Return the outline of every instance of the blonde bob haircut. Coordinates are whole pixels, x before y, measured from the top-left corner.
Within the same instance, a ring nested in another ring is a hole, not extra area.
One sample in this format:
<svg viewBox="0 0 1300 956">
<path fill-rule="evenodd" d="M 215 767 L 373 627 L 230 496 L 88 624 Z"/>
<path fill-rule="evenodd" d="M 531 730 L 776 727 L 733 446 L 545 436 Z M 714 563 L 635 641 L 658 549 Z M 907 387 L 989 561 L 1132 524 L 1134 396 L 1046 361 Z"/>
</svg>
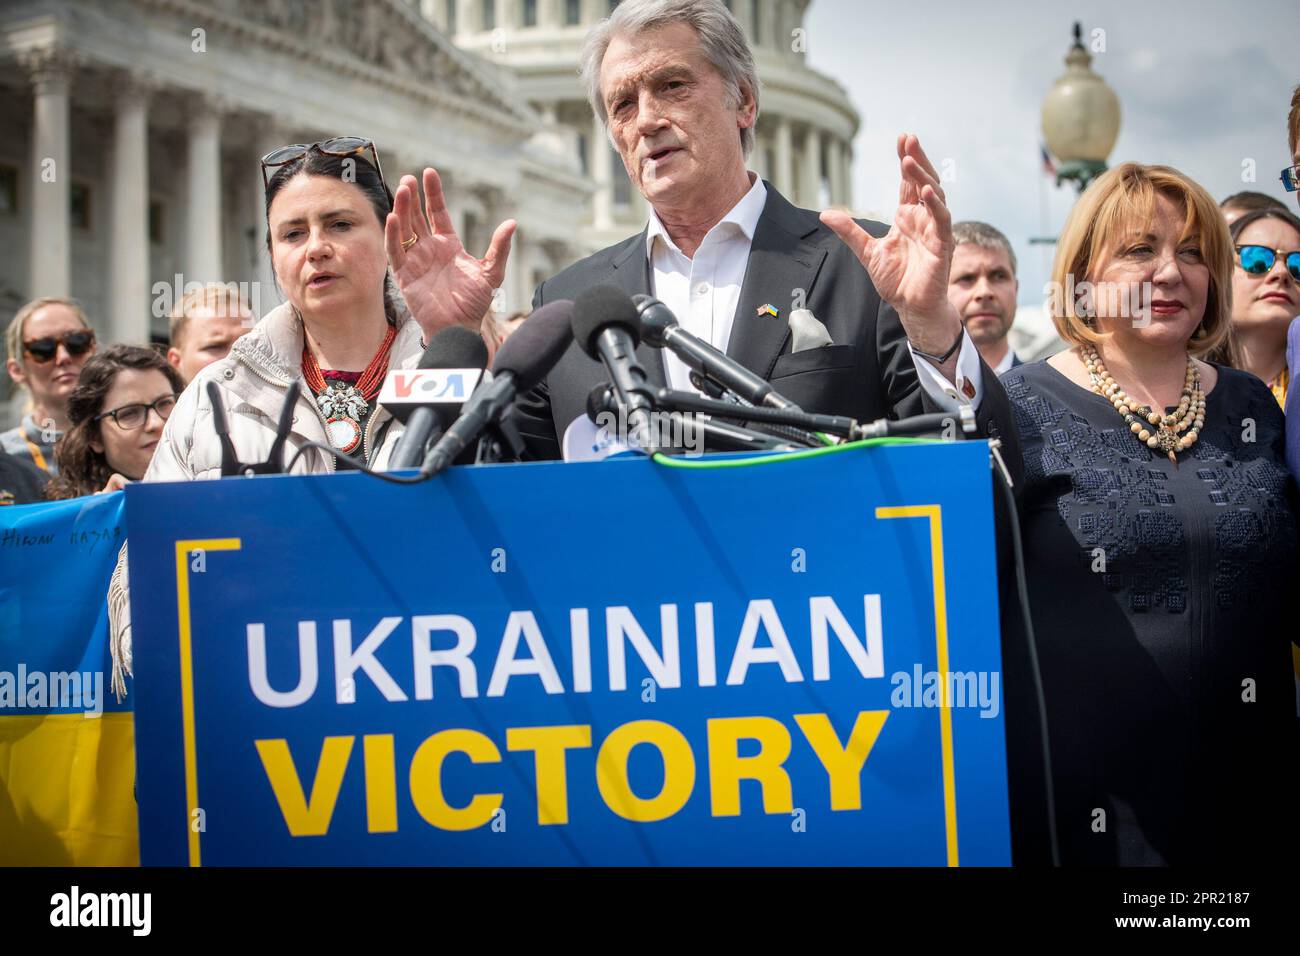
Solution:
<svg viewBox="0 0 1300 956">
<path fill-rule="evenodd" d="M 1104 337 L 1095 330 L 1093 318 L 1077 314 L 1075 288 L 1080 281 L 1096 282 L 1095 265 L 1117 252 L 1135 230 L 1139 231 L 1154 218 L 1157 196 L 1163 196 L 1184 209 L 1186 217 L 1182 237 L 1195 236 L 1210 277 L 1205 314 L 1188 342 L 1189 353 L 1197 357 L 1208 355 L 1224 343 L 1230 334 L 1233 249 L 1227 225 L 1216 202 L 1202 187 L 1172 167 L 1127 163 L 1106 171 L 1085 190 L 1070 214 L 1059 238 L 1051 275 L 1053 291 L 1048 304 L 1058 335 L 1073 346 L 1099 343 Z"/>
</svg>

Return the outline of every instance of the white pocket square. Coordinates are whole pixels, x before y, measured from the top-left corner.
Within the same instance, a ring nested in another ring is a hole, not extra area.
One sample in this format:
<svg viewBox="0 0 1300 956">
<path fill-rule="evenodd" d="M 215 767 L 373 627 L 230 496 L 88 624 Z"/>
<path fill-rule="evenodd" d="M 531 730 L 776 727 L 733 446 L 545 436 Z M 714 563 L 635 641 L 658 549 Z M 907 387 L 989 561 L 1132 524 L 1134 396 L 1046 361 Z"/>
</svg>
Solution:
<svg viewBox="0 0 1300 956">
<path fill-rule="evenodd" d="M 790 313 L 789 323 L 792 331 L 791 353 L 832 345 L 833 341 L 825 326 L 808 309 L 797 309 Z"/>
</svg>

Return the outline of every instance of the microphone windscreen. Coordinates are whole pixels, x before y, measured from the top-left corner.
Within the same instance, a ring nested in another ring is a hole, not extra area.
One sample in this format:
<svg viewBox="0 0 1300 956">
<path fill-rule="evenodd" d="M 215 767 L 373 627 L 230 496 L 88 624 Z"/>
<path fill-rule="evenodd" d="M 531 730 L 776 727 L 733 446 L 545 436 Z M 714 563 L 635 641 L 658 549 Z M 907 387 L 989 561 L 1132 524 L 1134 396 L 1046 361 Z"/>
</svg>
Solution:
<svg viewBox="0 0 1300 956">
<path fill-rule="evenodd" d="M 485 368 L 488 363 L 488 352 L 482 336 L 463 326 L 453 325 L 441 330 L 433 336 L 421 358 L 418 367 L 422 369 L 436 369 Z"/>
<path fill-rule="evenodd" d="M 572 317 L 572 328 L 573 338 L 590 357 L 600 359 L 594 342 L 601 331 L 611 325 L 617 325 L 625 329 L 632 337 L 634 346 L 640 342 L 640 323 L 635 304 L 627 294 L 615 286 L 605 284 L 591 287 L 578 296 L 574 303 Z"/>
<path fill-rule="evenodd" d="M 508 371 L 514 375 L 517 392 L 522 393 L 533 388 L 549 373 L 567 349 L 571 339 L 571 318 L 574 302 L 565 298 L 545 304 L 530 314 L 499 348 L 492 367 L 495 376 Z"/>
</svg>

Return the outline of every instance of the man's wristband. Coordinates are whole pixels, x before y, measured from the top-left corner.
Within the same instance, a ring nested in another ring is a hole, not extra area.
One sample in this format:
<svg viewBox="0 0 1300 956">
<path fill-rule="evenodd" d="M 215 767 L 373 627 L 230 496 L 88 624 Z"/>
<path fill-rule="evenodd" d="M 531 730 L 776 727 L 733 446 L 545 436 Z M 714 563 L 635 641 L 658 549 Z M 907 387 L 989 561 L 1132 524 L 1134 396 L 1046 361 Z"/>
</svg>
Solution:
<svg viewBox="0 0 1300 956">
<path fill-rule="evenodd" d="M 939 365 L 946 363 L 958 350 L 962 343 L 965 331 L 963 326 L 961 326 L 955 341 L 949 349 L 941 355 L 932 354 L 924 351 L 909 342 L 912 352 L 917 355 L 924 357 Z"/>
</svg>

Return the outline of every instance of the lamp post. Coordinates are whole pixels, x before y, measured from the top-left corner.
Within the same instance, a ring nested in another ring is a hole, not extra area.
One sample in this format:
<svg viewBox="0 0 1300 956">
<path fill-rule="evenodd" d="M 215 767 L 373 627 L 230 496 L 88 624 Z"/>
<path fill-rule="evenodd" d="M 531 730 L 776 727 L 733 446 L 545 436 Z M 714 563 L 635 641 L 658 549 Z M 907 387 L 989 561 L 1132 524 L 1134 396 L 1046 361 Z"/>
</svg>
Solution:
<svg viewBox="0 0 1300 956">
<path fill-rule="evenodd" d="M 1117 139 L 1120 125 L 1119 99 L 1103 78 L 1091 69 L 1092 58 L 1083 44 L 1081 24 L 1076 22 L 1074 26 L 1074 42 L 1065 59 L 1067 71 L 1058 78 L 1044 99 L 1041 112 L 1042 130 L 1047 147 L 1057 160 L 1057 186 L 1066 181 L 1073 182 L 1080 195 L 1093 179 L 1106 169 L 1106 161 Z"/>
</svg>

